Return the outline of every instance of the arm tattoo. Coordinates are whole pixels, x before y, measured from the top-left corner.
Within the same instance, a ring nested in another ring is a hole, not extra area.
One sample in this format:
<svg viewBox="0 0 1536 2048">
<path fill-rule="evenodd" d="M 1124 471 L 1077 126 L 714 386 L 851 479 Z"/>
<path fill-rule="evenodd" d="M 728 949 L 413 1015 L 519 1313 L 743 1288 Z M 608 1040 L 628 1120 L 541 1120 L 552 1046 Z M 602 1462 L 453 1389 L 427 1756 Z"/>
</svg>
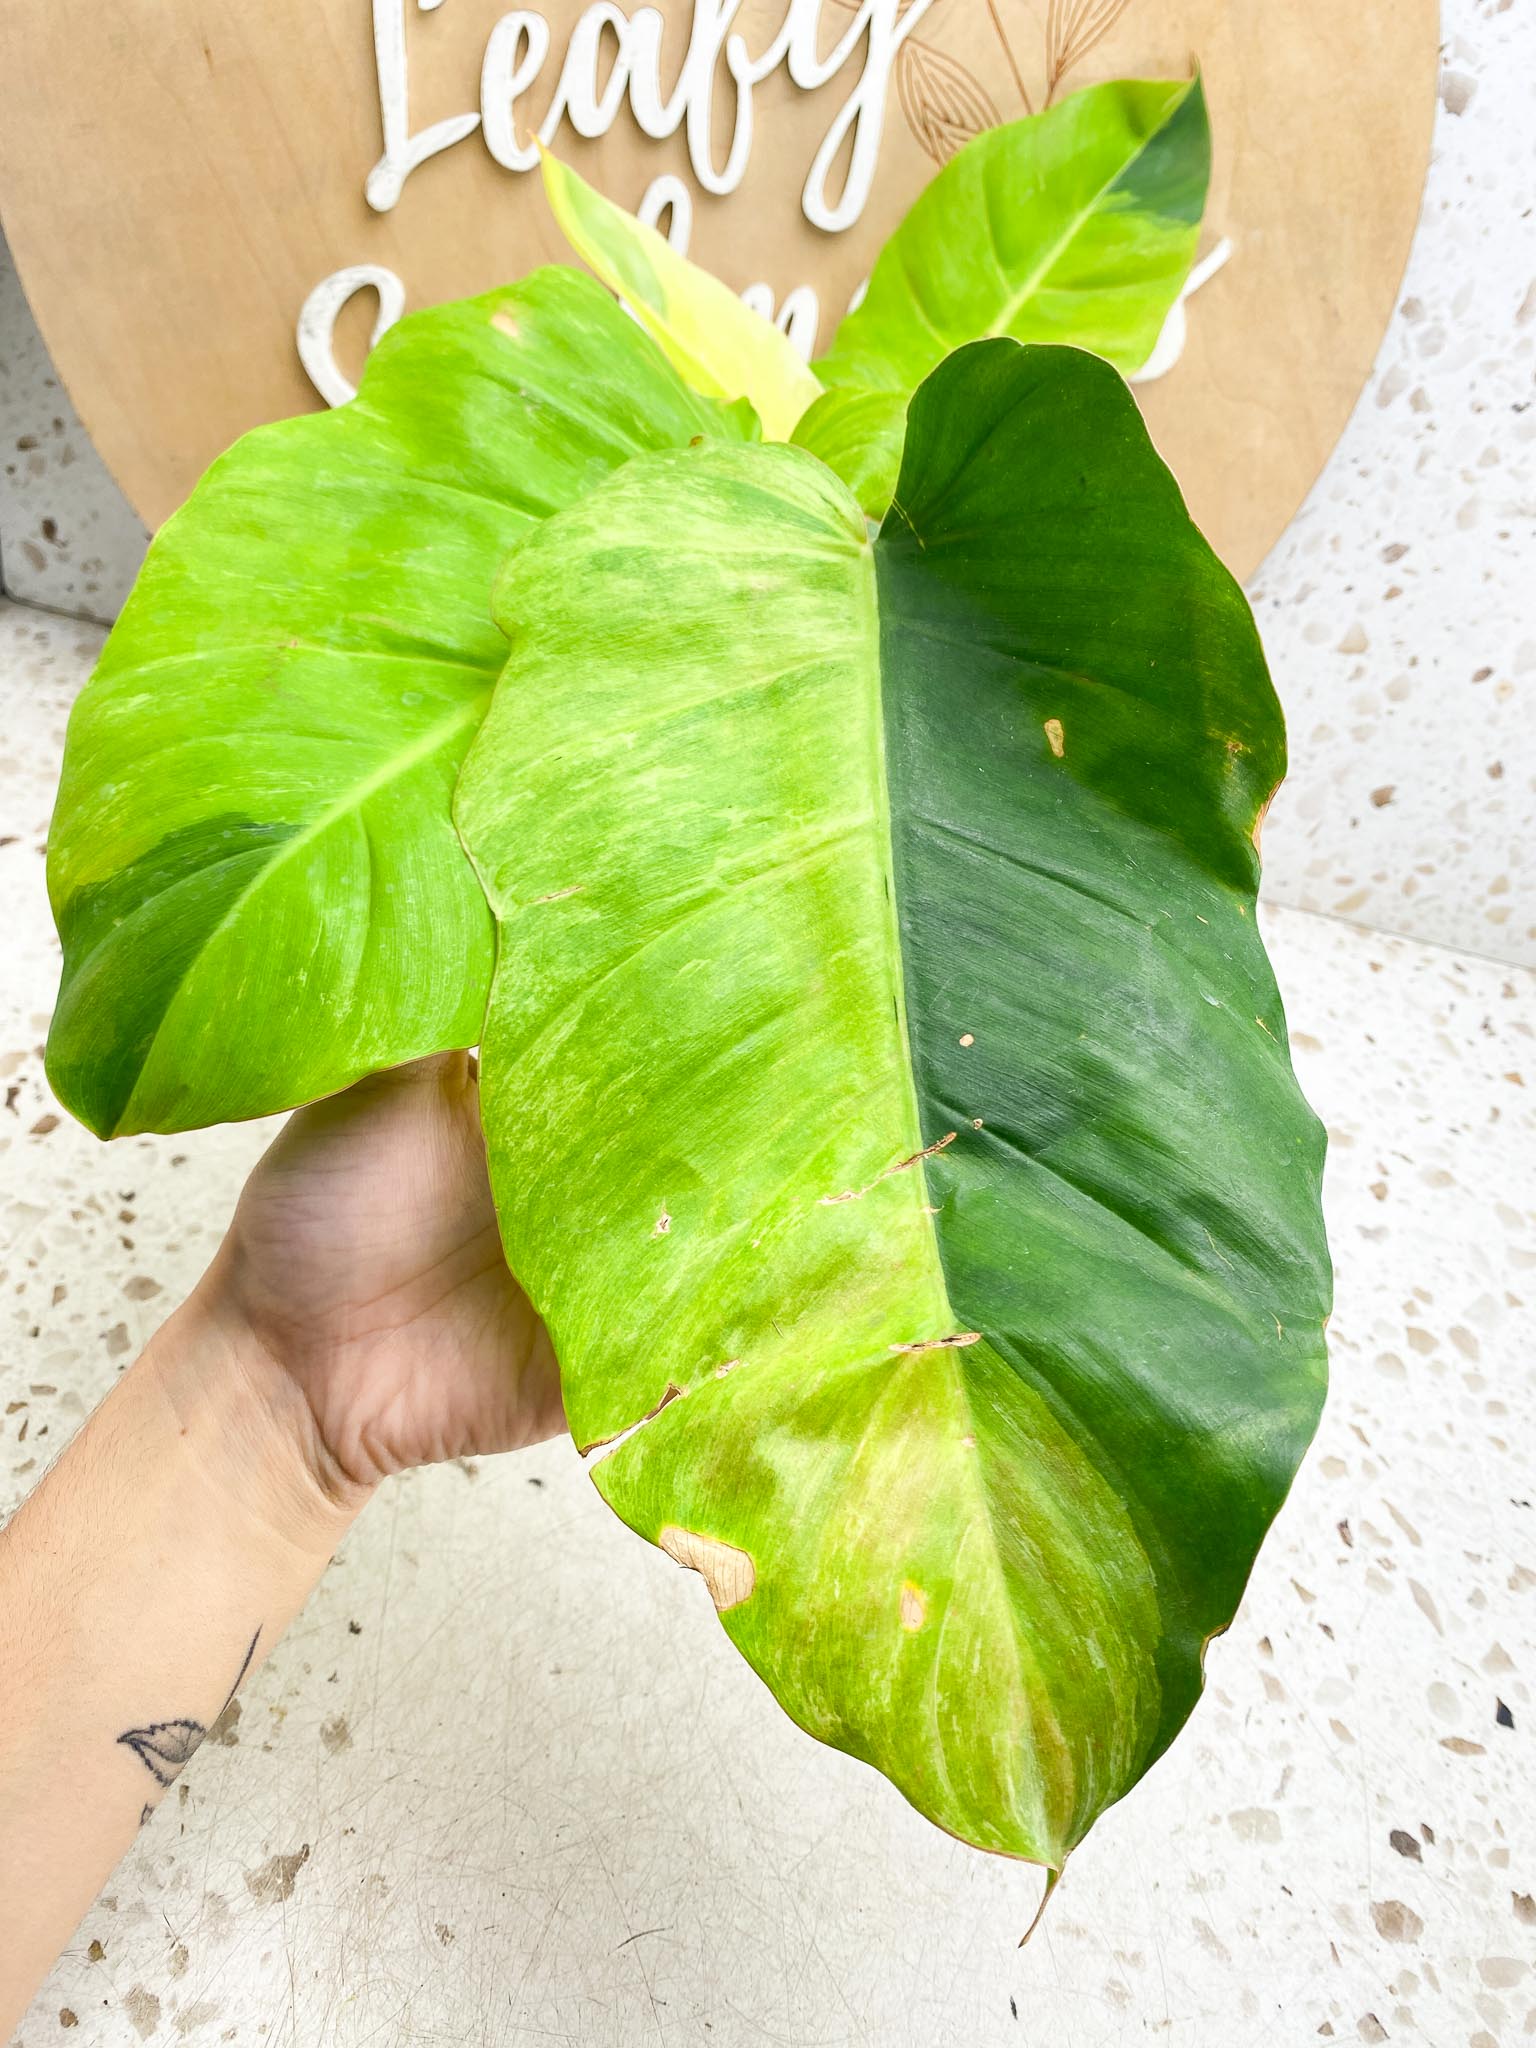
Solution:
<svg viewBox="0 0 1536 2048">
<path fill-rule="evenodd" d="M 176 1718 L 130 1729 L 120 1734 L 116 1740 L 134 1752 L 161 1788 L 169 1787 L 203 1741 L 211 1725 L 189 1718 Z M 261 1632 L 259 1626 L 251 1640 L 237 1675 L 220 1710 L 220 1715 L 228 1707 L 250 1667 Z M 140 1822 L 153 1810 L 146 1804 Z"/>
</svg>

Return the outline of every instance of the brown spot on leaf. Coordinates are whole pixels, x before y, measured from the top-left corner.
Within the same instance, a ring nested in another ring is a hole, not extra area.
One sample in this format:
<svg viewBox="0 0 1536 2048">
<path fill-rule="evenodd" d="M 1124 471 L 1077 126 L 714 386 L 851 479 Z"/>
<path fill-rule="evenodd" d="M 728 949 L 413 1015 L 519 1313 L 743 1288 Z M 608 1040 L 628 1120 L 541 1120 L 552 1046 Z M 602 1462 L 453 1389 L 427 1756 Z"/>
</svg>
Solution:
<svg viewBox="0 0 1536 2048">
<path fill-rule="evenodd" d="M 902 1582 L 899 1602 L 901 1625 L 907 1632 L 916 1632 L 924 1625 L 927 1609 L 927 1596 L 911 1579 Z"/>
<path fill-rule="evenodd" d="M 1273 800 L 1274 792 L 1272 791 L 1262 804 L 1255 819 L 1251 835 L 1253 845 L 1256 853 L 1262 856 L 1262 835 L 1265 822 Z"/>
<path fill-rule="evenodd" d="M 968 1032 L 961 1035 L 958 1041 L 961 1047 L 968 1048 L 974 1044 L 974 1035 Z"/>
<path fill-rule="evenodd" d="M 591 1452 L 603 1450 L 629 1434 L 631 1430 L 651 1421 L 672 1402 L 683 1397 L 686 1390 L 673 1382 L 669 1382 L 661 1397 L 649 1411 L 635 1422 L 609 1436 L 577 1445 L 578 1451 L 584 1456 Z"/>
<path fill-rule="evenodd" d="M 652 1236 L 658 1238 L 669 1234 L 673 1219 L 664 1207 L 653 1228 Z"/>
<path fill-rule="evenodd" d="M 724 1612 L 744 1602 L 755 1589 L 755 1564 L 748 1553 L 726 1542 L 669 1524 L 657 1536 L 658 1547 L 680 1564 L 699 1573 L 704 1578 L 717 1611 Z"/>
<path fill-rule="evenodd" d="M 520 340 L 521 330 L 518 322 L 507 311 L 498 311 L 491 316 L 490 326 L 514 341 Z"/>
<path fill-rule="evenodd" d="M 1063 757 L 1065 752 L 1064 729 L 1061 721 L 1055 717 L 1044 721 L 1044 729 L 1051 752 L 1058 759 Z"/>
<path fill-rule="evenodd" d="M 893 1344 L 889 1347 L 893 1353 L 914 1354 L 936 1349 L 953 1348 L 963 1348 L 982 1340 L 982 1332 L 961 1332 L 937 1339 Z"/>
<path fill-rule="evenodd" d="M 942 1151 L 955 1140 L 957 1133 L 952 1130 L 928 1146 L 908 1155 L 884 1169 L 865 1187 L 819 1198 L 820 1206 L 834 1205 L 861 1199 L 886 1180 L 913 1167 L 925 1159 Z"/>
</svg>

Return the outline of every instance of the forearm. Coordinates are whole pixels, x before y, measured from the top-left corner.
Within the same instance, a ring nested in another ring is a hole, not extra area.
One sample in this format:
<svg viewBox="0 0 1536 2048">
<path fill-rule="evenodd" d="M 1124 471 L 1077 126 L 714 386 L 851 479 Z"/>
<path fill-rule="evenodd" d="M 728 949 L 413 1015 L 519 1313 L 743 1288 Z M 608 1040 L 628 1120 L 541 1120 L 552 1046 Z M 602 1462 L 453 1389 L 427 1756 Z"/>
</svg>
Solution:
<svg viewBox="0 0 1536 2048">
<path fill-rule="evenodd" d="M 0 2040 L 8 2039 L 31 1994 L 135 1833 L 247 1674 L 266 1655 L 319 1576 L 365 1496 L 349 1488 L 339 1496 L 316 1481 L 300 1414 L 274 1395 L 271 1373 L 195 1295 L 118 1384 L 0 1536 L 0 1929 Z"/>
</svg>

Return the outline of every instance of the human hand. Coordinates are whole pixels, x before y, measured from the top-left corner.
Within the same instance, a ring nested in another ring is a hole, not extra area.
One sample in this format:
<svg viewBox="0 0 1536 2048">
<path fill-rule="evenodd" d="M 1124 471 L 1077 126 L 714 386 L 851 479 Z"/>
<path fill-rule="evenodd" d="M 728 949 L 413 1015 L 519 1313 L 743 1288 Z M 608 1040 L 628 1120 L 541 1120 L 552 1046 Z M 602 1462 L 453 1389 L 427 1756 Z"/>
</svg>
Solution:
<svg viewBox="0 0 1536 2048">
<path fill-rule="evenodd" d="M 0 2039 L 8 2039 L 37 1982 L 127 1842 L 304 1600 L 380 1477 L 421 1462 L 513 1448 L 553 1434 L 564 1422 L 549 1336 L 502 1259 L 478 1118 L 478 1084 L 469 1060 L 458 1053 L 422 1061 L 296 1113 L 250 1177 L 222 1246 L 194 1293 L 162 1327 L 0 1534 L 0 1924 Z"/>
<path fill-rule="evenodd" d="M 565 1426 L 556 1365 L 546 1329 L 505 1263 L 490 1194 L 473 1062 L 456 1052 L 377 1076 L 295 1113 L 251 1175 L 219 1253 L 193 1300 L 214 1319 L 284 1425 L 297 1431 L 317 1480 L 341 1501 L 383 1478 L 415 1464 L 511 1449 L 549 1437 Z"/>
</svg>

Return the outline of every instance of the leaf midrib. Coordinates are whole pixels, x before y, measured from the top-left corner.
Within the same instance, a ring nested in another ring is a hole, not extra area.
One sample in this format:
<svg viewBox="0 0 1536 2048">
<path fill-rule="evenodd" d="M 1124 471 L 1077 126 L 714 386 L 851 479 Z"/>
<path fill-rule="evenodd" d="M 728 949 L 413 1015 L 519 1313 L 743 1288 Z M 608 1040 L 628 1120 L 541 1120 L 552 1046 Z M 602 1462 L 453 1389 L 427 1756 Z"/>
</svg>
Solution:
<svg viewBox="0 0 1536 2048">
<path fill-rule="evenodd" d="M 988 338 L 1007 336 L 1011 322 L 1040 288 L 1042 280 L 1099 209 L 1105 197 L 1141 159 L 1166 127 L 1172 112 L 1182 99 L 1182 95 L 1166 104 L 1157 125 L 1094 194 L 1089 202 L 1071 218 L 1069 226 L 1046 253 L 1025 282 L 1006 300 L 1002 312 L 987 331 Z M 992 248 L 995 259 L 997 245 L 994 237 Z"/>
<path fill-rule="evenodd" d="M 876 821 L 884 853 L 888 935 L 895 967 L 895 1001 L 902 1070 L 910 1103 L 916 1182 L 935 1211 L 927 1217 L 929 1251 L 937 1271 L 937 1286 L 953 1331 L 958 1328 L 940 1241 L 935 1193 L 929 1179 L 928 1160 L 920 1154 L 929 1141 L 924 1127 L 916 1058 L 909 1026 L 905 956 L 900 916 L 888 755 L 883 621 L 877 565 L 878 536 L 865 542 L 862 554 L 866 611 L 865 625 L 873 652 L 876 686 L 871 694 L 876 728 L 873 738 L 877 770 Z M 969 1529 L 981 1522 L 1003 1613 L 1009 1618 L 1006 1636 L 1020 1692 L 1028 1695 L 1035 1672 L 1017 1627 L 1013 1625 L 1014 1609 L 981 1452 L 974 1459 L 964 1458 L 959 1466 L 960 1491 L 970 1493 L 974 1504 Z M 964 1348 L 941 1351 L 958 1404 L 967 1418 L 969 1436 L 980 1446 Z M 1043 1821 L 1049 1801 L 1043 1774 L 1036 1772 L 1033 1788 Z M 943 1631 L 950 1611 L 948 1605 L 932 1654 L 931 1677 L 936 1678 Z"/>
</svg>

